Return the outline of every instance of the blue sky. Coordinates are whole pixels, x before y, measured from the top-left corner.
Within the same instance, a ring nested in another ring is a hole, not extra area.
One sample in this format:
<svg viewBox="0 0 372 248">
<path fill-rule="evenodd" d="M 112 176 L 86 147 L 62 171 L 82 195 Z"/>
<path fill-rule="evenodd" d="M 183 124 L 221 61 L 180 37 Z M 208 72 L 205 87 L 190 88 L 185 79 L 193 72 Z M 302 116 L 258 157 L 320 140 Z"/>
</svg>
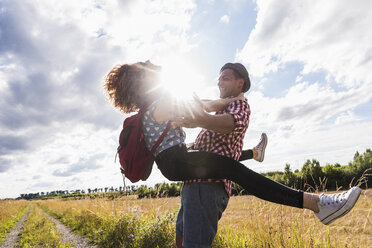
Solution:
<svg viewBox="0 0 372 248">
<path fill-rule="evenodd" d="M 0 198 L 13 197 L 26 193 L 118 186 L 122 184 L 118 163 L 114 163 L 115 151 L 122 122 L 126 116 L 113 109 L 107 100 L 102 87 L 105 75 L 116 64 L 150 60 L 167 68 L 174 68 L 168 84 L 183 93 L 191 89 L 203 97 L 218 98 L 217 79 L 220 67 L 225 63 L 235 61 L 243 63 L 251 75 L 252 87 L 246 94 L 252 111 L 249 128 L 244 140 L 244 148 L 251 148 L 258 142 L 261 132 L 268 133 L 269 141 L 264 163 L 249 161 L 244 164 L 258 172 L 282 170 L 287 162 L 294 169 L 300 168 L 307 159 L 317 158 L 322 164 L 339 163 L 345 165 L 351 161 L 356 151 L 363 152 L 372 145 L 372 131 L 372 34 L 370 30 L 372 2 L 368 1 L 320 1 L 266 0 L 246 1 L 240 0 L 164 1 L 20 1 L 0 0 Z M 166 180 L 155 168 L 148 181 L 139 183 L 152 185 Z M 199 129 L 187 129 L 187 142 L 195 139 Z"/>
</svg>

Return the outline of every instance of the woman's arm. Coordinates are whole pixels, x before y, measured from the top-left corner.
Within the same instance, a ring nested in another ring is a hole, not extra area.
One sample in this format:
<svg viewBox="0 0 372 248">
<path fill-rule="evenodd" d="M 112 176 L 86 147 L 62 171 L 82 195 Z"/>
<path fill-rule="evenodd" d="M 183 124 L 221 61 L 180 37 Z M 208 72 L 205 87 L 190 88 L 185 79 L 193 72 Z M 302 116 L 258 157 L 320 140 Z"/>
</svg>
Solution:
<svg viewBox="0 0 372 248">
<path fill-rule="evenodd" d="M 244 94 L 243 92 L 238 95 L 238 96 L 231 98 L 220 99 L 212 100 L 203 99 L 201 100 L 204 106 L 204 109 L 208 112 L 216 112 L 224 109 L 232 102 L 238 100 L 245 100 Z"/>
<path fill-rule="evenodd" d="M 224 114 L 214 115 L 207 113 L 204 105 L 202 101 L 195 96 L 194 95 L 195 103 L 192 109 L 191 115 L 186 115 L 182 117 L 178 117 L 173 120 L 173 125 L 176 126 L 191 128 L 198 127 L 205 128 L 223 134 L 227 134 L 233 131 L 235 127 L 235 123 L 234 118 L 231 114 Z"/>
<path fill-rule="evenodd" d="M 193 108 L 192 103 L 188 102 L 177 101 L 175 98 L 169 97 L 163 97 L 158 103 L 153 112 L 153 118 L 159 123 L 161 123 L 182 116 L 189 116 L 193 117 Z M 223 99 L 209 100 L 200 100 L 197 95 L 194 95 L 195 100 L 201 101 L 200 103 L 203 107 L 206 112 L 214 112 L 225 109 L 231 102 L 238 100 L 245 100 L 243 91 L 238 96 L 230 98 Z"/>
<path fill-rule="evenodd" d="M 159 123 L 162 123 L 171 119 L 174 118 L 175 113 L 175 105 L 174 107 L 175 100 L 170 97 L 167 97 L 160 99 L 155 108 L 152 114 L 155 121 Z"/>
</svg>

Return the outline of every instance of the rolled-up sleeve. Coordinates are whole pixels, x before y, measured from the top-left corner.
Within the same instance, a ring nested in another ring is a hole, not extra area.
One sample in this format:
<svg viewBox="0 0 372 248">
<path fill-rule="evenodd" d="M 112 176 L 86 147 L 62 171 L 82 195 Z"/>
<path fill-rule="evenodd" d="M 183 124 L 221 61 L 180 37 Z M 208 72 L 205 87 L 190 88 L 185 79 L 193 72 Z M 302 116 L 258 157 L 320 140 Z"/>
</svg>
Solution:
<svg viewBox="0 0 372 248">
<path fill-rule="evenodd" d="M 250 110 L 249 104 L 245 101 L 241 100 L 236 100 L 238 101 L 231 102 L 227 108 L 227 113 L 231 114 L 233 116 L 235 124 L 235 128 L 234 128 L 233 132 L 245 132 L 249 124 Z"/>
</svg>

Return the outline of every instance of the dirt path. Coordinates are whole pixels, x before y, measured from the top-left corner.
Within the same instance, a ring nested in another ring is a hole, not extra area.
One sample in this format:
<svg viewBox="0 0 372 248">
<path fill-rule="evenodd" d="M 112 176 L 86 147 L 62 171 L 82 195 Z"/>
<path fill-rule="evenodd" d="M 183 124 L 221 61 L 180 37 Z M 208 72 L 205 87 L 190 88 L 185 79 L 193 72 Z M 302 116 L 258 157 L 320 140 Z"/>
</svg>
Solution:
<svg viewBox="0 0 372 248">
<path fill-rule="evenodd" d="M 27 219 L 30 209 L 30 207 L 22 218 L 11 231 L 12 232 L 9 232 L 6 238 L 3 243 L 0 244 L 0 248 L 13 248 L 17 244 L 19 237 L 20 236 L 18 236 L 21 231 L 24 224 Z"/>
<path fill-rule="evenodd" d="M 62 243 L 71 243 L 77 248 L 97 248 L 97 246 L 89 244 L 89 241 L 82 237 L 78 235 L 73 233 L 70 229 L 63 225 L 61 222 L 50 215 L 43 210 L 42 210 L 44 214 L 50 218 L 56 225 L 56 227 L 58 230 L 62 235 L 61 239 Z"/>
</svg>

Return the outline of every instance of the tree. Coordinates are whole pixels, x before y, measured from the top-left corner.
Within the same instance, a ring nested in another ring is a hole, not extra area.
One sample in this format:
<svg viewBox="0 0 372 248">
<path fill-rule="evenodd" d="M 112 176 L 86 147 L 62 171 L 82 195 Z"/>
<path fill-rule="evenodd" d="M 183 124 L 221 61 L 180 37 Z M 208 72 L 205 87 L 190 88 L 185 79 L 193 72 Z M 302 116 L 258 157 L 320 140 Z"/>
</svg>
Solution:
<svg viewBox="0 0 372 248">
<path fill-rule="evenodd" d="M 296 186 L 294 185 L 295 183 L 295 177 L 291 170 L 290 166 L 291 165 L 287 163 L 285 166 L 284 173 L 282 177 L 282 179 L 284 183 L 285 184 L 289 186 Z"/>
<path fill-rule="evenodd" d="M 315 159 L 310 160 L 312 161 L 308 160 L 306 161 L 301 170 L 301 174 L 302 178 L 303 179 L 305 184 L 314 188 L 317 188 L 321 182 L 322 180 L 323 175 L 321 167 L 319 161 L 318 161 Z"/>
</svg>

